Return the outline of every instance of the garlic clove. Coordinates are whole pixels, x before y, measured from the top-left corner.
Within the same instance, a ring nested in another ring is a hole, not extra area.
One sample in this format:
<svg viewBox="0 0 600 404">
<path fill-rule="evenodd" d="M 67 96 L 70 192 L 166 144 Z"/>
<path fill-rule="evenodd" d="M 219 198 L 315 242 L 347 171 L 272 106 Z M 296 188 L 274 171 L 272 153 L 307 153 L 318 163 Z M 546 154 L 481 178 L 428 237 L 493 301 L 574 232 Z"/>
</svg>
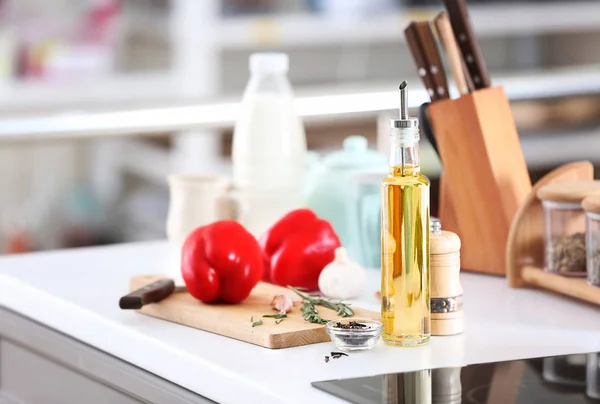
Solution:
<svg viewBox="0 0 600 404">
<path fill-rule="evenodd" d="M 355 298 L 361 295 L 364 289 L 366 278 L 366 272 L 359 264 L 351 260 L 347 255 L 345 247 L 340 247 L 335 250 L 335 259 L 323 269 L 319 278 L 319 288 L 322 294 L 330 298 L 341 300 Z"/>
<path fill-rule="evenodd" d="M 279 311 L 281 313 L 287 313 L 292 311 L 294 303 L 291 297 L 287 294 L 279 294 L 274 296 L 271 303 L 271 307 L 275 310 Z"/>
</svg>

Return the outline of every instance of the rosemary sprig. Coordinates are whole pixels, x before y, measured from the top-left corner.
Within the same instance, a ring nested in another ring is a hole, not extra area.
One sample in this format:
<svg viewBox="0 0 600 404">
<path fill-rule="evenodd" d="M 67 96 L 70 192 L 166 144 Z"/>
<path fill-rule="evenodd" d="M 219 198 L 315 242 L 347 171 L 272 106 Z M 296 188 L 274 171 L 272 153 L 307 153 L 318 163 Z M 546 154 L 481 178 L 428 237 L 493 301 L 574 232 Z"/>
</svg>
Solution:
<svg viewBox="0 0 600 404">
<path fill-rule="evenodd" d="M 341 317 L 350 317 L 355 313 L 349 306 L 351 305 L 341 302 L 332 302 L 331 300 L 322 298 L 319 294 L 309 294 L 301 292 L 299 288 L 288 286 L 288 288 L 295 292 L 299 296 L 303 299 L 303 304 L 301 307 L 303 318 L 307 321 L 312 323 L 325 324 L 328 320 L 321 318 L 317 310 L 316 306 L 322 306 L 336 311 Z"/>
<path fill-rule="evenodd" d="M 264 315 L 261 317 L 268 318 L 282 319 L 287 317 L 287 314 L 284 312 L 279 312 L 281 313 L 273 314 Z"/>
<path fill-rule="evenodd" d="M 301 307 L 302 315 L 305 320 L 311 323 L 325 324 L 328 321 L 320 317 L 314 303 L 310 301 L 305 301 Z"/>
</svg>

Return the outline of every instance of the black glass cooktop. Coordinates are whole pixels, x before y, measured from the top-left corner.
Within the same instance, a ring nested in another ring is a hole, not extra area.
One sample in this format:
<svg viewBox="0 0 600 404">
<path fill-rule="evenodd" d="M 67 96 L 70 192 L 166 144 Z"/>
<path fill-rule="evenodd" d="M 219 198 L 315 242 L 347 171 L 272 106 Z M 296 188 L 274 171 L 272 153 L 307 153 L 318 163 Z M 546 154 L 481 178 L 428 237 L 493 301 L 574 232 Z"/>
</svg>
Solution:
<svg viewBox="0 0 600 404">
<path fill-rule="evenodd" d="M 470 365 L 465 367 L 447 368 L 355 378 L 323 381 L 311 383 L 314 387 L 352 403 L 359 404 L 535 404 L 557 404 L 600 403 L 600 372 L 599 363 L 600 353 L 582 354 Z"/>
</svg>

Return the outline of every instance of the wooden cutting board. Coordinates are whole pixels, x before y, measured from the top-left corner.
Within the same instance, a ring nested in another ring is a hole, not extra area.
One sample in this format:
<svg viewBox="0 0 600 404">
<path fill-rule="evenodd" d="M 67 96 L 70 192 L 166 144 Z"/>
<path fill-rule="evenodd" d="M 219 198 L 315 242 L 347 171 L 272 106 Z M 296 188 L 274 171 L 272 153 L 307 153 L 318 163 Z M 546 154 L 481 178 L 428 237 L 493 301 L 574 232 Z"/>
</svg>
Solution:
<svg viewBox="0 0 600 404">
<path fill-rule="evenodd" d="M 295 304 L 294 308 L 282 322 L 275 324 L 275 319 L 261 317 L 266 314 L 277 314 L 270 304 L 275 294 L 288 293 L 295 301 L 297 296 L 290 290 L 276 285 L 260 282 L 253 290 L 250 296 L 244 302 L 235 305 L 221 304 L 205 304 L 198 301 L 185 292 L 177 292 L 158 303 L 146 305 L 137 311 L 143 314 L 225 336 L 268 348 L 275 349 L 292 347 L 330 341 L 324 325 L 310 323 L 301 318 L 300 303 Z M 164 277 L 165 276 L 136 276 L 130 280 L 130 291 L 136 290 Z M 379 320 L 379 313 L 362 309 L 352 306 L 355 313 L 354 317 L 370 318 Z M 317 309 L 322 318 L 330 320 L 340 318 L 335 311 L 319 306 Z M 252 327 L 252 321 L 263 320 L 263 325 Z"/>
</svg>

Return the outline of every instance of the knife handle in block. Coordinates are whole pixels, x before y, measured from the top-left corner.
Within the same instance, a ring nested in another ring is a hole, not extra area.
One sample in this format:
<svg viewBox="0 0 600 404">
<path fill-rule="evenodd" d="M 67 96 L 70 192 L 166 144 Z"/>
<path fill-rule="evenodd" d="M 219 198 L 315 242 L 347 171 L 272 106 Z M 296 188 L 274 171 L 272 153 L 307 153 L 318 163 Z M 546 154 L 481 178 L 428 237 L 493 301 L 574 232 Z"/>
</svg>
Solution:
<svg viewBox="0 0 600 404">
<path fill-rule="evenodd" d="M 119 300 L 119 307 L 122 309 L 136 310 L 142 308 L 144 305 L 161 301 L 173 293 L 175 289 L 175 285 L 173 279 L 161 279 L 132 292 Z"/>
<path fill-rule="evenodd" d="M 453 78 L 459 92 L 462 95 L 469 93 L 469 89 L 463 68 L 461 56 L 447 13 L 441 12 L 434 20 L 437 31 L 443 46 L 446 52 L 446 55 Z"/>
<path fill-rule="evenodd" d="M 426 67 L 431 74 L 435 86 L 434 90 L 436 93 L 437 99 L 445 99 L 449 98 L 448 84 L 447 80 L 433 31 L 429 22 L 424 21 L 415 23 L 419 42 L 426 61 Z"/>
<path fill-rule="evenodd" d="M 436 85 L 435 84 L 434 79 L 428 67 L 428 63 L 421 45 L 417 28 L 416 23 L 412 22 L 404 31 L 407 43 L 416 65 L 418 74 L 432 101 L 440 99 L 435 90 Z"/>
<path fill-rule="evenodd" d="M 478 89 L 490 87 L 490 81 L 489 74 L 473 29 L 469 16 L 467 6 L 465 0 L 443 0 L 446 7 L 453 31 L 459 47 L 461 51 L 463 59 L 476 89 Z"/>
</svg>

